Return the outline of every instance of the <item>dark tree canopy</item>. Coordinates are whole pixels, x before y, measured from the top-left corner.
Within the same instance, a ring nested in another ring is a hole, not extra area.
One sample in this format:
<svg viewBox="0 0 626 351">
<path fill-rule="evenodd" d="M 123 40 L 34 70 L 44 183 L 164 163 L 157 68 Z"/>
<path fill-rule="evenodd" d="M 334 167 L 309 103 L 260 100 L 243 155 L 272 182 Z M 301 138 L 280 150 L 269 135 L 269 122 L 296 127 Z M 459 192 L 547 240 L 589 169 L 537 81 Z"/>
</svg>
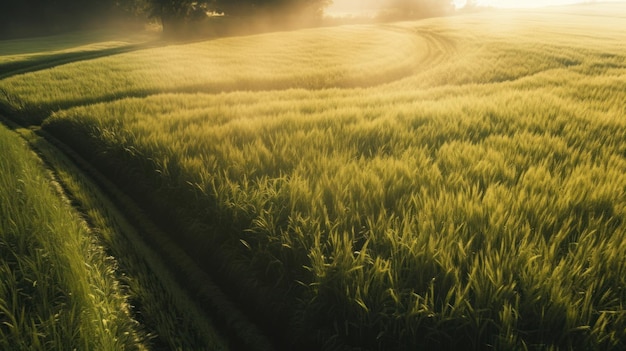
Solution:
<svg viewBox="0 0 626 351">
<path fill-rule="evenodd" d="M 210 3 L 209 1 L 181 0 L 149 0 L 152 8 L 150 15 L 159 19 L 163 27 L 163 32 L 165 36 L 174 37 L 184 34 L 186 23 L 191 21 L 200 20 L 206 17 L 206 13 L 208 12 Z"/>
<path fill-rule="evenodd" d="M 209 13 L 221 13 L 226 18 L 239 18 L 235 21 L 216 21 L 223 25 L 228 22 L 230 26 L 244 26 L 254 18 L 264 17 L 265 21 L 279 23 L 289 16 L 297 16 L 311 18 L 321 18 L 324 8 L 333 0 L 4 0 L 0 10 L 0 38 L 52 34 L 65 31 L 78 30 L 96 26 L 100 23 L 109 23 L 112 18 L 129 17 L 141 18 L 154 17 L 162 23 L 164 36 L 174 37 L 189 35 L 200 27 L 199 23 L 206 22 Z"/>
<path fill-rule="evenodd" d="M 229 26 L 239 28 L 251 26 L 260 19 L 270 26 L 280 25 L 285 23 L 314 24 L 315 19 L 321 19 L 325 7 L 331 4 L 333 0 L 148 0 L 152 4 L 154 16 L 160 19 L 163 26 L 164 35 L 174 37 L 183 34 L 189 34 L 189 27 L 194 28 L 190 23 L 203 19 L 208 11 L 223 14 L 228 20 L 220 22 L 223 27 Z M 381 10 L 380 18 L 389 20 L 422 18 L 448 14 L 454 10 L 453 0 L 379 0 Z"/>
<path fill-rule="evenodd" d="M 253 14 L 260 11 L 264 11 L 268 10 L 282 12 L 305 11 L 309 11 L 310 14 L 319 16 L 323 13 L 323 9 L 330 4 L 333 0 L 236 0 L 232 1 L 224 0 L 214 0 L 214 5 L 217 11 L 232 15 L 243 14 Z"/>
<path fill-rule="evenodd" d="M 3 0 L 0 9 L 0 38 L 6 38 L 37 35 L 47 35 L 67 31 L 98 27 L 109 23 L 114 19 L 120 19 L 132 15 L 122 5 L 127 3 L 123 0 Z"/>
<path fill-rule="evenodd" d="M 193 24 L 207 19 L 207 13 L 222 14 L 238 26 L 246 26 L 246 21 L 253 22 L 252 18 L 261 18 L 279 23 L 286 17 L 295 16 L 309 19 L 322 18 L 323 10 L 332 0 L 148 0 L 152 8 L 151 15 L 160 19 L 165 37 L 175 37 L 189 34 L 189 29 L 197 29 Z"/>
<path fill-rule="evenodd" d="M 298 26 L 315 25 L 322 17 L 324 10 L 333 0 L 4 0 L 0 13 L 0 38 L 52 34 L 65 31 L 97 27 L 101 24 L 110 23 L 112 19 L 129 18 L 157 18 L 163 26 L 163 35 L 170 38 L 187 37 L 195 33 L 219 35 L 273 29 L 291 28 Z M 453 9 L 452 0 L 379 0 L 382 9 L 380 17 L 384 19 L 406 19 L 439 16 L 449 12 Z M 210 14 L 219 14 L 222 16 L 210 16 Z"/>
</svg>

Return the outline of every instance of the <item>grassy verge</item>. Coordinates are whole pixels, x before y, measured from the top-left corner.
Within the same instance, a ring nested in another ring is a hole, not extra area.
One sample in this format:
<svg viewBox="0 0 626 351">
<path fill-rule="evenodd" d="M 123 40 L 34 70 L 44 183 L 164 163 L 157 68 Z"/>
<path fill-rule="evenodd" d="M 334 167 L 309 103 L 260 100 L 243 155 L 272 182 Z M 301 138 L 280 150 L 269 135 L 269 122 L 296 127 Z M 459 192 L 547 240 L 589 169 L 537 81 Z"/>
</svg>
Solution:
<svg viewBox="0 0 626 351">
<path fill-rule="evenodd" d="M 41 163 L 18 137 L 2 126 L 0 130 L 0 148 L 4 151 L 0 163 L 0 248 L 2 259 L 0 266 L 1 283 L 0 288 L 0 348 L 6 350 L 67 350 L 78 349 L 101 350 L 145 350 L 146 337 L 131 316 L 126 293 L 115 278 L 116 262 L 106 255 L 105 251 L 93 241 L 92 234 L 84 222 L 54 187 L 50 177 Z"/>
<path fill-rule="evenodd" d="M 73 158 L 64 155 L 43 138 L 31 130 L 17 128 L 18 132 L 41 156 L 54 171 L 65 192 L 70 195 L 73 206 L 79 208 L 98 241 L 105 248 L 107 253 L 116 257 L 117 277 L 125 287 L 127 303 L 133 304 L 132 314 L 141 324 L 142 330 L 147 334 L 145 338 L 150 349 L 193 350 L 228 350 L 228 344 L 243 346 L 251 350 L 267 350 L 269 346 L 266 341 L 255 335 L 228 304 L 227 300 L 216 288 L 192 291 L 196 297 L 192 299 L 189 290 L 182 289 L 180 279 L 176 274 L 182 274 L 179 267 L 185 259 L 184 255 L 177 252 L 175 246 L 168 242 L 154 225 L 122 194 L 77 156 L 66 150 Z M 216 328 L 209 316 L 209 312 L 220 318 L 221 327 Z M 148 244 L 143 240 L 147 236 L 161 245 Z M 183 274 L 194 275 L 193 270 L 186 269 Z M 96 184 L 90 177 L 98 179 Z M 199 299 L 204 302 L 198 304 Z"/>
</svg>

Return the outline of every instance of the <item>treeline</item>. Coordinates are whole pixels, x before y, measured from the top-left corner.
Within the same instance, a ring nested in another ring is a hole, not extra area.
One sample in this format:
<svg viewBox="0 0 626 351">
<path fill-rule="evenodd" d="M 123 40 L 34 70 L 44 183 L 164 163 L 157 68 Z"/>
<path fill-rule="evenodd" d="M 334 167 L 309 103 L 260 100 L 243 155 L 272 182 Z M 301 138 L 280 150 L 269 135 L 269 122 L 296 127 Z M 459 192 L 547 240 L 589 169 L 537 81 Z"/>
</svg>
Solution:
<svg viewBox="0 0 626 351">
<path fill-rule="evenodd" d="M 124 23 L 141 22 L 147 4 L 145 0 L 13 0 L 4 0 L 0 6 L 0 39 L 40 35 L 55 34 L 69 31 L 115 25 L 120 25 Z"/>
<path fill-rule="evenodd" d="M 240 27 L 258 17 L 277 21 L 289 17 L 298 16 L 300 20 L 304 18 L 308 20 L 321 18 L 324 8 L 332 2 L 331 0 L 163 0 L 6 0 L 0 7 L 0 39 L 38 35 L 54 34 L 68 31 L 95 28 L 105 26 L 116 26 L 143 23 L 150 19 L 160 22 L 163 26 L 165 36 L 188 35 L 195 31 L 205 31 L 208 20 L 214 15 L 220 14 L 221 19 L 212 18 L 211 25 L 224 26 L 223 17 L 243 19 L 235 22 Z"/>
<path fill-rule="evenodd" d="M 333 0 L 148 0 L 148 7 L 150 11 L 150 16 L 159 19 L 163 27 L 163 36 L 170 37 L 187 36 L 191 34 L 206 34 L 207 30 L 211 34 L 229 34 L 279 28 L 292 27 L 299 27 L 318 24 L 323 15 L 324 8 L 331 4 Z"/>
<path fill-rule="evenodd" d="M 316 25 L 322 19 L 325 8 L 332 4 L 334 0 L 148 0 L 151 15 L 160 19 L 163 26 L 164 35 L 174 37 L 182 34 L 188 35 L 190 26 L 194 32 L 198 27 L 193 25 L 207 20 L 207 14 L 213 14 L 211 24 L 219 27 L 218 31 L 230 33 L 234 31 L 258 30 L 269 27 L 273 28 L 298 27 Z M 439 16 L 453 12 L 455 7 L 453 1 L 449 0 L 375 0 L 380 12 L 378 18 L 384 20 L 403 20 Z"/>
<path fill-rule="evenodd" d="M 106 26 L 117 26 L 133 24 L 144 24 L 149 18 L 158 21 L 163 27 L 163 34 L 167 37 L 177 37 L 193 35 L 220 34 L 299 26 L 308 26 L 318 24 L 325 10 L 334 0 L 5 0 L 0 7 L 0 39 L 51 34 L 75 30 L 90 29 Z M 392 19 L 404 19 L 437 16 L 448 13 L 454 8 L 451 0 L 380 0 L 381 18 Z"/>
</svg>

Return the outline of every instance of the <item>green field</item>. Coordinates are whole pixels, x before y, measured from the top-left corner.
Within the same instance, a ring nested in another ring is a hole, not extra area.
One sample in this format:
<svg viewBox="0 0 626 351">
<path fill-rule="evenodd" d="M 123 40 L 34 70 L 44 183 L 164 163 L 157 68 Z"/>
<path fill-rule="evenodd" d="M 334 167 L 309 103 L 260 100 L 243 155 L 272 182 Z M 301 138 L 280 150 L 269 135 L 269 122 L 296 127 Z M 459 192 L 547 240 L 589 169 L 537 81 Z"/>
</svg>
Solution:
<svg viewBox="0 0 626 351">
<path fill-rule="evenodd" d="M 312 344 L 330 350 L 343 344 L 368 349 L 621 350 L 626 344 L 626 4 L 598 4 L 525 11 L 490 11 L 414 22 L 321 28 L 238 37 L 141 49 L 19 74 L 8 73 L 0 82 L 0 111 L 21 124 L 37 124 L 83 156 L 145 208 L 185 251 L 248 311 L 252 320 L 264 325 L 286 345 Z"/>
<path fill-rule="evenodd" d="M 41 163 L 23 141 L 4 127 L 0 125 L 0 147 L 2 154 L 0 162 L 0 251 L 2 258 L 0 265 L 0 350 L 70 350 L 77 349 L 100 350 L 146 350 L 147 338 L 136 321 L 132 319 L 126 293 L 120 286 L 115 275 L 116 261 L 107 255 L 104 249 L 96 243 L 86 224 L 68 202 L 63 200 Z"/>
</svg>

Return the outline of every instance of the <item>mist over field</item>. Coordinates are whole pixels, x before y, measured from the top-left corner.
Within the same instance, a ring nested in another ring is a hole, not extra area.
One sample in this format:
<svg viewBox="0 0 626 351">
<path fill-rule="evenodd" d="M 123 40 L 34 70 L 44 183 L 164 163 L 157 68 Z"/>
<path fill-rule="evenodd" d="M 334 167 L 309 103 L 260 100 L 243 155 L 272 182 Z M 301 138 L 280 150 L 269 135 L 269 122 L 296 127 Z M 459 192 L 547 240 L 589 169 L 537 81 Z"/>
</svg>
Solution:
<svg viewBox="0 0 626 351">
<path fill-rule="evenodd" d="M 0 159 L 0 277 L 0 349 L 31 349 L 388 350 L 623 350 L 626 344 L 626 7 L 622 1 L 535 8 L 532 2 L 384 1 L 275 1 L 207 2 L 155 0 L 127 3 L 124 12 L 131 22 L 152 13 L 152 24 L 120 28 L 79 26 L 48 36 L 15 37 L 0 41 L 0 145 L 9 152 Z M 375 18 L 324 18 L 324 12 L 369 13 Z"/>
</svg>

